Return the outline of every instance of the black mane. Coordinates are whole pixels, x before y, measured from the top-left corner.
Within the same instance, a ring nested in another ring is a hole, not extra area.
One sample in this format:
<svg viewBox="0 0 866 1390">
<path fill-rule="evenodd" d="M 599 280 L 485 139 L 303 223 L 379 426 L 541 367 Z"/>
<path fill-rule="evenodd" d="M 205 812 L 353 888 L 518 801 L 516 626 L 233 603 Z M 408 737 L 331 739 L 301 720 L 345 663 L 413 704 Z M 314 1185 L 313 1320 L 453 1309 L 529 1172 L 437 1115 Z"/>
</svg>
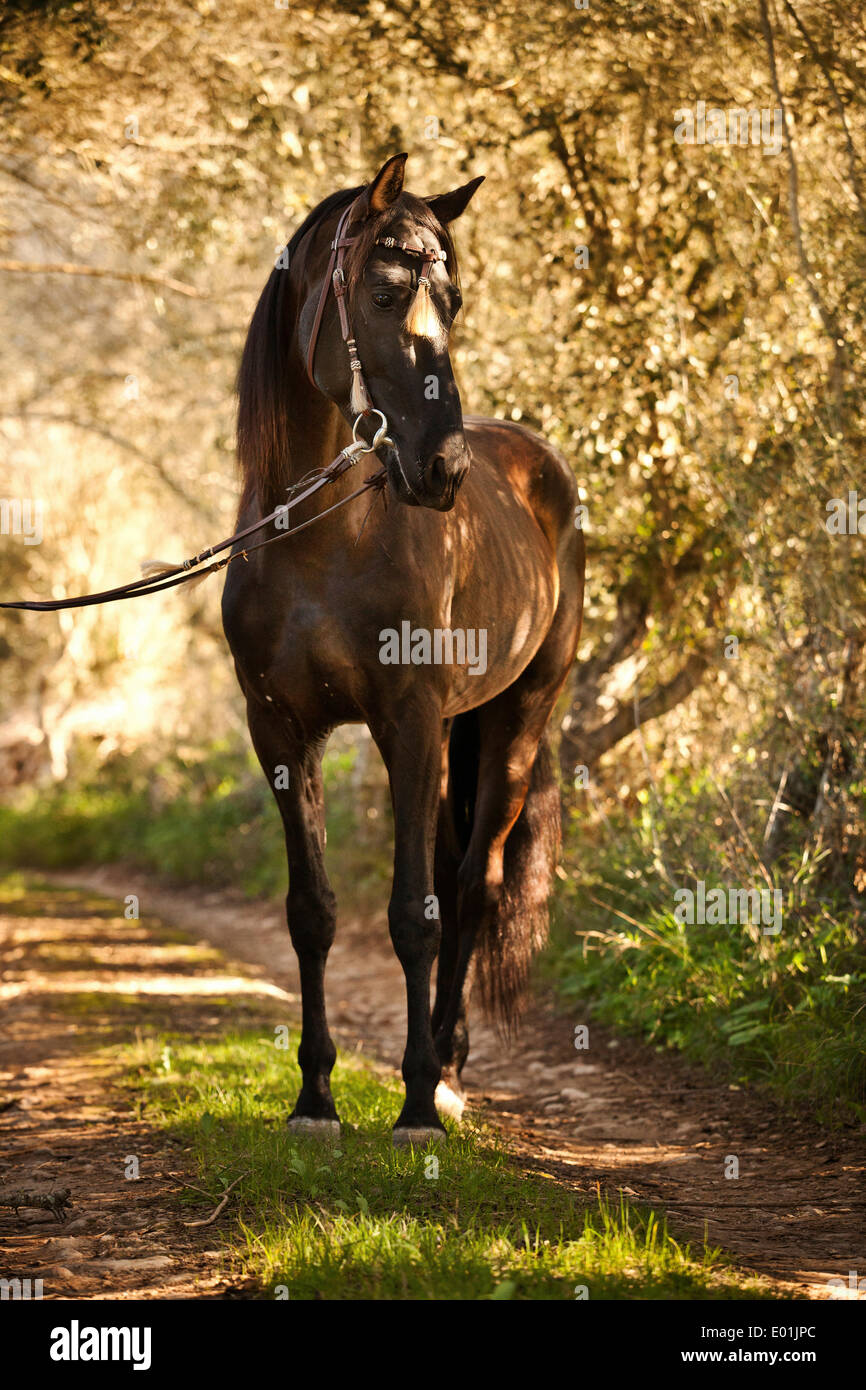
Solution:
<svg viewBox="0 0 866 1390">
<path fill-rule="evenodd" d="M 361 190 L 362 186 L 332 193 L 312 209 L 288 242 L 285 268 L 274 266 L 252 316 L 238 374 L 237 453 L 244 480 L 242 508 L 255 492 L 264 503 L 290 474 L 290 400 L 287 388 L 289 346 L 293 321 L 290 267 L 300 242 L 334 210 L 351 202 Z"/>
</svg>

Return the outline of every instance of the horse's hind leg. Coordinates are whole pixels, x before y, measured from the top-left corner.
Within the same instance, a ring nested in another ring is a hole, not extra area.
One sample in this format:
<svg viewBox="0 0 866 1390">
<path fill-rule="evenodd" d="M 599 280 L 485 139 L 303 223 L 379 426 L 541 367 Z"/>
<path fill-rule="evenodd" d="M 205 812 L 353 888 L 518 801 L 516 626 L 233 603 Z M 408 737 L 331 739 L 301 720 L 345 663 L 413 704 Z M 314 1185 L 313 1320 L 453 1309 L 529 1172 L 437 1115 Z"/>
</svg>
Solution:
<svg viewBox="0 0 866 1390">
<path fill-rule="evenodd" d="M 506 844 L 526 801 L 545 728 L 573 656 L 578 634 L 571 596 L 564 596 L 554 626 L 531 664 L 512 686 L 477 710 L 477 785 L 471 812 L 471 834 L 458 872 L 457 947 L 449 999 L 438 1023 L 436 1043 L 446 1077 L 456 1071 L 458 1082 L 467 987 L 471 982 L 472 955 L 478 941 L 488 941 L 504 904 Z M 514 908 L 526 920 L 502 924 L 511 939 L 501 943 L 500 958 L 494 972 L 499 1017 L 507 1026 L 511 1023 L 531 949 L 531 902 L 517 903 Z"/>
<path fill-rule="evenodd" d="M 436 1044 L 446 1078 L 454 1070 L 459 1078 L 466 1000 L 476 942 L 485 944 L 489 963 L 491 942 L 496 942 L 497 954 L 492 970 L 486 970 L 487 1001 L 507 1028 L 513 1021 L 532 951 L 536 919 L 546 911 L 547 865 L 537 869 L 530 859 L 523 862 L 529 876 L 521 883 L 505 884 L 506 868 L 514 875 L 515 861 L 506 855 L 506 844 L 530 794 L 537 819 L 528 823 L 528 833 L 544 859 L 558 837 L 559 805 L 554 782 L 549 783 L 557 806 L 550 808 L 544 762 L 537 761 L 544 731 L 573 660 L 579 637 L 583 590 L 582 536 L 572 528 L 569 515 L 563 524 L 558 551 L 559 574 L 564 577 L 554 621 L 536 655 L 513 685 L 473 712 L 478 725 L 463 724 L 471 735 L 460 758 L 464 782 L 475 789 L 465 817 L 471 829 L 458 873 L 457 944 L 449 1000 L 437 1022 Z M 512 914 L 512 921 L 501 920 L 504 907 Z M 520 890 L 510 901 L 505 889 Z"/>
<path fill-rule="evenodd" d="M 432 1028 L 443 1071 L 435 1097 L 439 1112 L 459 1118 L 464 1108 L 464 1099 L 460 1076 L 469 1051 L 469 1037 L 465 1006 L 462 996 L 454 1024 L 444 1040 L 441 1031 L 458 964 L 458 871 L 468 843 L 471 810 L 466 801 L 474 797 L 474 782 L 477 771 L 469 749 L 462 747 L 468 740 L 463 728 L 470 725 L 469 743 L 478 735 L 475 711 L 460 717 L 456 727 L 453 720 L 446 721 L 443 755 L 443 781 L 436 841 L 434 880 L 442 933 L 438 961 L 435 1002 L 432 1017 Z M 459 774 L 466 765 L 470 771 L 472 787 L 464 786 Z"/>
<path fill-rule="evenodd" d="M 288 1123 L 291 1130 L 326 1137 L 339 1134 L 339 1122 L 330 1088 L 330 1076 L 337 1053 L 327 1025 L 324 988 L 325 965 L 336 931 L 336 904 L 324 867 L 324 807 L 321 768 L 321 744 L 300 744 L 294 739 L 287 720 L 249 701 L 249 725 L 253 744 L 276 798 L 284 826 L 289 874 L 289 888 L 286 901 L 288 927 L 299 965 L 302 1002 L 302 1034 L 298 1055 L 303 1085 Z"/>
<path fill-rule="evenodd" d="M 459 943 L 457 905 L 459 856 L 451 842 L 450 809 L 446 804 L 441 809 L 436 848 L 434 879 L 441 926 L 441 939 L 438 961 L 435 1002 L 432 1015 L 432 1027 L 443 1072 L 435 1097 L 439 1112 L 459 1118 L 464 1107 L 460 1073 L 468 1055 L 469 1039 L 465 1009 L 462 1002 L 449 1035 L 447 1048 L 442 1052 L 440 1033 L 457 968 Z"/>
<path fill-rule="evenodd" d="M 460 1093 L 460 1072 L 469 1046 L 465 1032 L 465 1009 L 473 950 L 479 937 L 489 930 L 497 912 L 504 884 L 504 857 L 506 840 L 523 807 L 537 751 L 547 720 L 547 709 L 536 706 L 531 715 L 513 688 L 478 710 L 480 743 L 478 771 L 478 791 L 469 843 L 459 869 L 456 956 L 447 1005 L 438 1022 L 436 1044 L 447 1082 Z"/>
</svg>

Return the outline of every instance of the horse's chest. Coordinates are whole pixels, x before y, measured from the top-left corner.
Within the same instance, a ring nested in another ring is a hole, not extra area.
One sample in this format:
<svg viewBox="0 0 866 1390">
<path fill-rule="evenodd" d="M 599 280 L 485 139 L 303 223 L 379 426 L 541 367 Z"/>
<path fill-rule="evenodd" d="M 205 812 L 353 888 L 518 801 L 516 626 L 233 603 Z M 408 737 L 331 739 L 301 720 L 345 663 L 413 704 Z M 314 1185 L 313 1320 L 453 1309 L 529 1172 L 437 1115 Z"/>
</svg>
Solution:
<svg viewBox="0 0 866 1390">
<path fill-rule="evenodd" d="M 557 602 L 557 574 L 538 530 L 517 513 L 510 527 L 476 529 L 457 520 L 436 547 L 423 546 L 406 531 L 382 538 L 376 565 L 352 574 L 349 566 L 332 564 L 316 573 L 282 566 L 260 576 L 232 606 L 238 617 L 225 628 L 246 682 L 257 695 L 297 713 L 305 722 L 320 717 L 325 725 L 365 717 L 365 710 L 393 702 L 398 707 L 417 691 L 419 679 L 436 693 L 446 716 L 483 703 L 510 685 L 529 664 L 549 628 Z"/>
</svg>

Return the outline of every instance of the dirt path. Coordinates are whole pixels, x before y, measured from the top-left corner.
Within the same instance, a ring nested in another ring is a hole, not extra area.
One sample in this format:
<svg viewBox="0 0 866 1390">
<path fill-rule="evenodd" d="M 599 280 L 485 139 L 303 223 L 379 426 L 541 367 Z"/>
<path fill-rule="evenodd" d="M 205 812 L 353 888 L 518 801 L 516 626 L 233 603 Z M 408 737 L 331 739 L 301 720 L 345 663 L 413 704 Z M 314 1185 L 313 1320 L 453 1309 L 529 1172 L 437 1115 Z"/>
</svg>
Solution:
<svg viewBox="0 0 866 1390">
<path fill-rule="evenodd" d="M 620 1191 L 668 1210 L 673 1231 L 723 1247 L 745 1268 L 771 1278 L 781 1289 L 827 1299 L 827 1280 L 866 1270 L 863 1248 L 864 1170 L 863 1135 L 850 1131 L 831 1133 L 782 1114 L 772 1103 L 719 1083 L 676 1058 L 614 1037 L 591 1024 L 589 1051 L 574 1050 L 574 1020 L 557 1011 L 548 998 L 532 1005 L 515 1048 L 507 1051 L 478 1016 L 472 1022 L 472 1052 L 466 1075 L 472 1102 L 503 1126 L 524 1163 L 548 1171 L 581 1192 Z M 128 893 L 138 894 L 143 918 L 153 912 L 239 960 L 258 983 L 296 997 L 297 973 L 281 910 L 220 893 L 168 890 L 134 874 L 115 870 L 63 875 L 63 881 L 95 889 L 122 902 Z M 404 1034 L 403 982 L 383 922 L 342 922 L 328 968 L 329 1017 L 339 1045 L 360 1048 L 392 1066 L 399 1066 Z M 724 1177 L 728 1155 L 739 1159 L 739 1179 Z"/>
<path fill-rule="evenodd" d="M 225 1001 L 231 1001 L 233 1027 L 269 1029 L 286 1018 L 285 993 L 242 966 L 235 969 L 214 951 L 193 946 L 178 931 L 149 920 L 125 921 L 116 903 L 89 902 L 86 894 L 52 889 L 0 907 L 2 1033 L 0 1037 L 0 1192 L 70 1190 L 74 1204 L 61 1225 L 50 1211 L 0 1205 L 0 1279 L 21 1279 L 24 1297 L 105 1299 L 222 1298 L 242 1295 L 243 1287 L 226 1272 L 219 1227 L 189 1228 L 184 1221 L 208 1215 L 216 1202 L 180 1213 L 176 1199 L 181 1179 L 197 1180 L 183 1145 L 134 1117 L 128 1097 L 113 1081 L 116 1065 L 103 1048 L 165 1030 L 217 1035 L 225 1026 Z"/>
</svg>

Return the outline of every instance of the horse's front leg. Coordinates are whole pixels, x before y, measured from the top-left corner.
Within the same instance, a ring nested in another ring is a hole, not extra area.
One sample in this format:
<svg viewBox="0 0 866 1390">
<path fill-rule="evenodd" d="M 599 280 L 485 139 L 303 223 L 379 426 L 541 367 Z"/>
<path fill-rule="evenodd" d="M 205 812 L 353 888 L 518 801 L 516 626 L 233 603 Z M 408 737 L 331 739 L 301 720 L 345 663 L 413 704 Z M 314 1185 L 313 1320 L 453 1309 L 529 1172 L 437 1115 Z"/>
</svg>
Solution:
<svg viewBox="0 0 866 1390">
<path fill-rule="evenodd" d="M 289 932 L 298 959 L 302 1002 L 302 1032 L 298 1055 L 303 1085 L 288 1123 L 291 1130 L 327 1137 L 339 1134 L 339 1121 L 330 1088 L 330 1075 L 336 1059 L 336 1050 L 327 1025 L 324 984 L 325 965 L 336 931 L 336 903 L 324 867 L 324 807 L 321 768 L 321 743 L 300 744 L 291 733 L 289 722 L 269 706 L 265 709 L 250 701 L 249 726 L 255 750 L 274 791 L 284 826 L 290 883 L 286 903 Z"/>
<path fill-rule="evenodd" d="M 441 776 L 442 715 L 437 703 L 427 700 L 400 710 L 399 721 L 372 730 L 388 770 L 395 824 L 394 875 L 389 910 L 390 935 L 405 975 L 407 998 L 407 1039 L 402 1068 L 406 1091 L 404 1104 L 393 1131 L 394 1144 L 421 1143 L 444 1137 L 445 1131 L 436 1111 L 434 1096 L 440 1076 L 440 1064 L 433 1041 L 430 1006 L 430 978 L 439 945 L 441 930 L 434 894 L 433 862 Z"/>
</svg>

